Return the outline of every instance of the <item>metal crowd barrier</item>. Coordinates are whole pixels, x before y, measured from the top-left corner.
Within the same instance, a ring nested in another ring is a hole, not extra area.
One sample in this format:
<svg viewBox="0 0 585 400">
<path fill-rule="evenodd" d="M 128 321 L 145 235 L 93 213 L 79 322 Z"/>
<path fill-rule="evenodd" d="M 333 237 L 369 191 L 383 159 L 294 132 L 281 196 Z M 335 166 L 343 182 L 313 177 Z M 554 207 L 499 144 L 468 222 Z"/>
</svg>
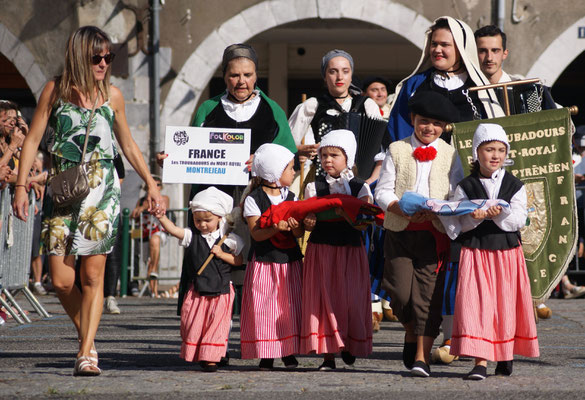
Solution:
<svg viewBox="0 0 585 400">
<path fill-rule="evenodd" d="M 0 214 L 2 225 L 0 232 L 0 302 L 11 316 L 20 324 L 31 323 L 30 319 L 13 297 L 21 290 L 37 313 L 46 318 L 51 317 L 28 288 L 31 263 L 31 256 L 34 220 L 35 197 L 34 190 L 30 192 L 29 216 L 26 223 L 13 215 L 12 206 L 13 189 L 9 185 L 0 192 Z"/>
<path fill-rule="evenodd" d="M 148 283 L 151 278 L 148 275 L 148 264 L 149 254 L 148 243 L 154 232 L 148 229 L 148 238 L 143 237 L 143 224 L 148 223 L 155 218 L 146 213 L 141 214 L 138 221 L 127 218 L 127 208 L 123 212 L 123 221 L 122 232 L 128 232 L 129 242 L 127 249 L 129 256 L 127 257 L 123 256 L 123 260 L 128 260 L 128 265 L 130 280 L 140 282 L 142 287 L 139 293 L 139 297 L 143 296 L 148 288 Z M 161 243 L 158 273 L 158 281 L 180 281 L 180 276 L 184 251 L 183 247 L 179 245 L 177 239 L 166 233 L 166 243 Z M 167 210 L 167 215 L 178 227 L 186 227 L 187 208 Z M 122 265 L 122 271 L 121 276 L 129 276 L 124 271 L 124 265 Z M 126 285 L 121 281 L 121 288 L 125 289 Z M 125 294 L 121 289 L 121 295 Z"/>
</svg>

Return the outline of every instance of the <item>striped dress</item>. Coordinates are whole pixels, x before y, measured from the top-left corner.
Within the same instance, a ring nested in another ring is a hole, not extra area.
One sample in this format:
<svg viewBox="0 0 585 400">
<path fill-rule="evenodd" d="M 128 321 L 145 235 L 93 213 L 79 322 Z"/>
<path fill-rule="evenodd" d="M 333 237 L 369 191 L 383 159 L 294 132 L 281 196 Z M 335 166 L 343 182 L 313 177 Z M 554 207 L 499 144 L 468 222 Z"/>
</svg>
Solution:
<svg viewBox="0 0 585 400">
<path fill-rule="evenodd" d="M 344 221 L 318 221 L 309 239 L 305 256 L 303 274 L 301 341 L 301 353 L 337 353 L 341 351 L 349 351 L 353 356 L 364 357 L 372 353 L 372 325 L 369 266 L 366 252 L 360 233 Z M 364 181 L 348 174 L 348 178 L 340 177 L 332 183 L 327 182 L 326 178 L 316 178 L 315 182 L 307 185 L 305 197 L 323 196 L 332 193 L 349 194 L 359 198 L 367 196 L 371 199 L 371 193 Z"/>
<path fill-rule="evenodd" d="M 301 299 L 302 255 L 298 247 L 284 251 L 279 250 L 267 240 L 262 242 L 254 242 L 250 251 L 243 287 L 241 317 L 241 354 L 243 359 L 264 358 L 278 358 L 299 353 L 299 343 L 301 316 Z M 267 196 L 261 187 L 250 193 L 244 204 L 244 217 L 259 216 L 272 204 L 278 204 L 284 200 L 294 200 L 294 194 L 283 188 L 280 196 Z"/>
<path fill-rule="evenodd" d="M 200 275 L 195 274 L 207 257 L 211 248 L 220 241 L 227 228 L 225 223 L 222 219 L 218 230 L 206 234 L 202 234 L 194 228 L 194 232 L 187 228 L 180 244 L 186 248 L 185 261 L 187 268 L 182 271 L 179 301 L 181 320 L 180 330 L 182 341 L 180 357 L 189 362 L 196 361 L 218 362 L 226 353 L 230 329 L 232 309 L 235 293 L 230 281 L 231 265 L 215 256 Z M 242 251 L 243 241 L 235 233 L 230 233 L 221 247 L 223 251 L 237 255 Z"/>
<path fill-rule="evenodd" d="M 462 244 L 454 314 L 452 340 L 450 354 L 475 357 L 493 361 L 509 361 L 515 354 L 530 357 L 539 357 L 539 349 L 529 280 L 519 232 L 526 221 L 526 190 L 518 179 L 501 169 L 488 178 L 479 178 L 478 174 L 473 174 L 463 180 L 456 189 L 455 200 L 485 198 L 506 200 L 511 206 L 492 219 L 475 220 L 470 216 L 460 216 L 462 234 L 457 238 Z"/>
<path fill-rule="evenodd" d="M 203 296 L 195 290 L 192 284 L 184 299 L 181 311 L 181 325 L 180 329 L 182 341 L 180 357 L 189 362 L 198 361 L 218 362 L 226 353 L 230 328 L 232 309 L 235 293 L 233 288 L 230 284 L 230 293 L 217 296 Z"/>
</svg>

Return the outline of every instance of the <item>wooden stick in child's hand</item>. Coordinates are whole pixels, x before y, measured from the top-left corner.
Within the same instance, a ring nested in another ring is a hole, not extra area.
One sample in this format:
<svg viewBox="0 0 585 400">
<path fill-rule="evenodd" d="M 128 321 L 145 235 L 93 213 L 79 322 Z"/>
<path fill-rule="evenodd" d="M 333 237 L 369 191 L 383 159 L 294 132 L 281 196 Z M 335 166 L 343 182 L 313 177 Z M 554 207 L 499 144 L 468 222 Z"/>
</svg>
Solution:
<svg viewBox="0 0 585 400">
<path fill-rule="evenodd" d="M 212 252 L 207 258 L 199 270 L 198 269 L 197 275 L 201 275 L 204 270 L 211 261 L 213 259 L 214 255 Z M 217 244 L 219 246 L 221 246 L 229 235 L 230 231 L 227 231 L 221 239 Z"/>
</svg>

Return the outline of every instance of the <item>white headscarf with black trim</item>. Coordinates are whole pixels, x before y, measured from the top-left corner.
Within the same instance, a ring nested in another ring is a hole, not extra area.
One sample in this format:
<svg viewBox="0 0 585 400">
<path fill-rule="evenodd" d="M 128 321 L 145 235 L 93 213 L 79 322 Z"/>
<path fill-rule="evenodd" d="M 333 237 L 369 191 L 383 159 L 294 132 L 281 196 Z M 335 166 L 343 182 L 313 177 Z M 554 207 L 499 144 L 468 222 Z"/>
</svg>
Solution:
<svg viewBox="0 0 585 400">
<path fill-rule="evenodd" d="M 445 19 L 447 20 L 456 45 L 467 72 L 472 81 L 478 86 L 490 85 L 490 81 L 483 73 L 480 69 L 476 43 L 473 30 L 466 23 L 457 19 L 447 16 L 443 16 L 436 19 L 433 23 L 433 26 L 439 19 Z M 430 48 L 432 36 L 432 32 L 430 26 L 426 33 L 425 43 L 421 57 L 417 66 L 412 73 L 398 84 L 395 92 L 397 97 L 403 85 L 408 79 L 417 74 L 425 71 L 433 66 L 430 57 Z M 479 98 L 483 105 L 488 118 L 501 117 L 505 115 L 498 101 L 494 89 L 478 91 Z M 395 101 L 392 108 L 396 105 Z"/>
</svg>

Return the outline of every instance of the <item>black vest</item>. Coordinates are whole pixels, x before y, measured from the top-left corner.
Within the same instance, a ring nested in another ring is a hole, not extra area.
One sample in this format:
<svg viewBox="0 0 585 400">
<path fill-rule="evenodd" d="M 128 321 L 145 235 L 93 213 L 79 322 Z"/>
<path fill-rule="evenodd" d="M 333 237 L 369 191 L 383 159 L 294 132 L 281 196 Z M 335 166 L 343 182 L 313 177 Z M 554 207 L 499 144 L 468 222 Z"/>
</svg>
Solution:
<svg viewBox="0 0 585 400">
<path fill-rule="evenodd" d="M 424 80 L 416 90 L 431 90 L 444 96 L 450 100 L 455 105 L 459 112 L 460 121 L 470 121 L 474 120 L 474 113 L 472 107 L 463 91 L 471 87 L 478 86 L 469 78 L 462 87 L 452 90 L 440 87 L 435 84 L 433 78 L 434 75 L 431 73 L 428 78 Z M 473 92 L 469 91 L 468 94 L 481 117 L 483 119 L 487 118 L 487 115 L 479 98 L 477 90 Z M 448 143 L 451 143 L 451 132 L 444 132 L 440 137 Z"/>
<path fill-rule="evenodd" d="M 469 78 L 462 87 L 452 90 L 440 87 L 436 85 L 433 79 L 434 74 L 430 74 L 428 79 L 425 79 L 416 90 L 431 90 L 440 94 L 446 97 L 455 105 L 459 112 L 460 116 L 460 121 L 470 121 L 474 120 L 474 115 L 472 107 L 463 91 L 469 89 L 467 88 L 478 86 Z M 468 94 L 483 119 L 487 117 L 477 91 L 469 91 Z"/>
<path fill-rule="evenodd" d="M 216 296 L 222 294 L 226 294 L 230 292 L 230 274 L 232 266 L 216 257 L 213 258 L 199 277 L 196 273 L 210 254 L 210 248 L 205 240 L 196 228 L 191 228 L 193 235 L 190 245 L 185 250 L 181 276 L 177 311 L 177 315 L 181 316 L 181 310 L 184 298 L 192 282 L 194 286 L 194 290 L 203 296 Z M 224 252 L 229 252 L 229 248 L 223 243 L 221 247 Z M 222 238 L 218 238 L 216 242 Z"/>
<path fill-rule="evenodd" d="M 318 221 L 314 229 L 311 233 L 309 238 L 309 242 L 320 244 L 326 244 L 336 246 L 347 246 L 358 247 L 363 244 L 362 233 L 352 227 L 344 220 L 342 221 L 334 221 L 330 222 L 324 221 Z M 317 196 L 325 196 L 330 194 L 329 187 L 324 177 L 316 177 L 315 181 L 315 185 Z M 364 185 L 365 181 L 359 178 L 353 178 L 349 183 L 352 196 L 357 197 L 359 192 Z"/>
<path fill-rule="evenodd" d="M 272 143 L 278 133 L 278 127 L 271 109 L 267 102 L 261 98 L 258 108 L 252 117 L 248 121 L 238 122 L 227 115 L 221 103 L 221 102 L 208 114 L 202 126 L 209 127 L 215 127 L 239 129 L 251 129 L 251 146 L 250 151 L 252 155 L 263 143 Z"/>
<path fill-rule="evenodd" d="M 514 248 L 520 245 L 521 241 L 520 232 L 506 232 L 501 229 L 491 220 L 485 220 L 473 230 L 462 233 L 456 240 L 464 247 L 489 250 L 504 250 Z M 475 173 L 462 180 L 459 184 L 470 200 L 481 199 L 488 199 L 488 195 L 480 181 L 478 174 Z M 506 172 L 503 179 L 497 198 L 508 202 L 509 203 L 514 195 L 521 189 L 523 183 L 512 175 Z"/>
<path fill-rule="evenodd" d="M 197 275 L 196 272 L 204 262 L 210 253 L 210 249 L 205 239 L 201 236 L 200 232 L 195 229 L 193 232 L 193 237 L 191 242 L 185 253 L 188 260 L 188 265 L 193 266 L 191 280 L 194 285 L 194 289 L 200 294 L 204 296 L 212 296 L 229 293 L 230 274 L 232 266 L 217 257 L 213 257 L 211 261 L 204 270 L 201 275 Z M 224 244 L 220 245 L 224 252 L 230 252 L 229 248 Z M 221 237 L 216 240 L 215 245 L 221 238 Z"/>
<path fill-rule="evenodd" d="M 302 254 L 298 244 L 294 247 L 289 249 L 280 249 L 274 246 L 269 239 L 262 241 L 255 241 L 251 236 L 251 247 L 248 253 L 248 261 L 252 261 L 253 257 L 257 262 L 267 262 L 283 264 L 288 263 L 302 259 Z M 262 189 L 262 187 L 259 187 L 250 192 L 249 196 L 253 198 L 261 212 L 264 213 L 272 204 L 266 193 Z M 285 201 L 294 201 L 295 194 L 289 191 Z M 282 232 L 286 234 L 293 236 L 291 232 Z"/>
<path fill-rule="evenodd" d="M 347 113 L 336 100 L 328 93 L 317 98 L 318 104 L 315 114 L 310 124 L 315 137 L 315 143 L 319 143 L 324 135 L 335 129 L 347 129 L 349 124 Z M 356 96 L 352 98 L 351 108 L 349 112 L 360 113 L 365 113 L 365 106 L 366 96 Z M 317 156 L 313 161 L 316 168 L 316 175 L 324 177 L 326 174 L 322 168 L 321 164 Z M 333 116 L 326 112 L 332 109 L 337 111 L 341 114 Z"/>
<path fill-rule="evenodd" d="M 344 118 L 340 118 L 340 116 L 346 113 L 339 103 L 328 93 L 317 98 L 318 104 L 315 114 L 310 124 L 314 134 L 316 143 L 319 143 L 324 135 L 335 129 L 339 129 L 346 128 Z M 367 98 L 366 96 L 356 96 L 352 98 L 352 102 L 350 112 L 365 112 L 365 107 L 364 105 Z M 332 109 L 339 111 L 342 114 L 334 116 L 327 113 L 327 111 Z"/>
</svg>

